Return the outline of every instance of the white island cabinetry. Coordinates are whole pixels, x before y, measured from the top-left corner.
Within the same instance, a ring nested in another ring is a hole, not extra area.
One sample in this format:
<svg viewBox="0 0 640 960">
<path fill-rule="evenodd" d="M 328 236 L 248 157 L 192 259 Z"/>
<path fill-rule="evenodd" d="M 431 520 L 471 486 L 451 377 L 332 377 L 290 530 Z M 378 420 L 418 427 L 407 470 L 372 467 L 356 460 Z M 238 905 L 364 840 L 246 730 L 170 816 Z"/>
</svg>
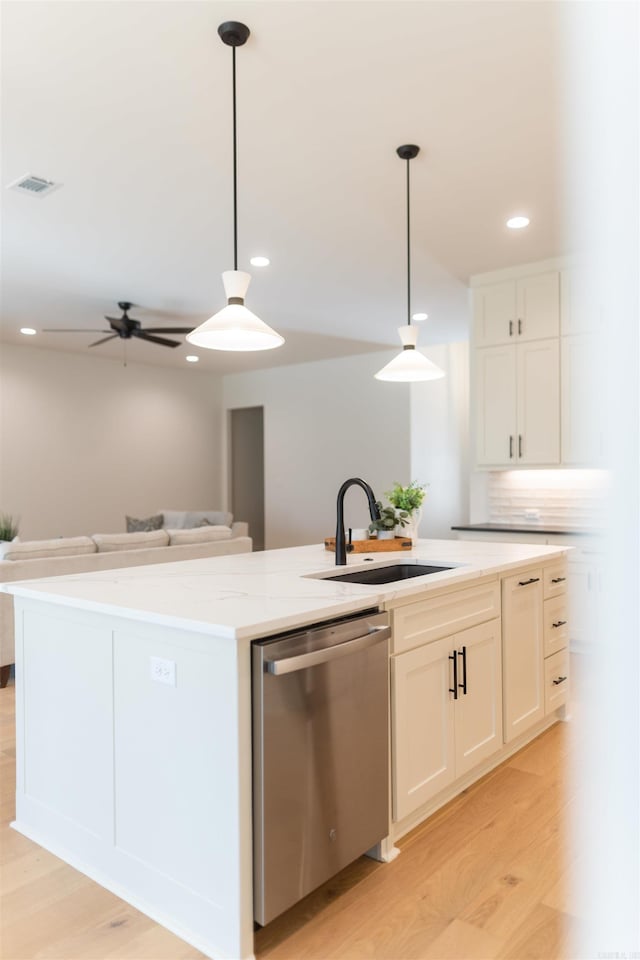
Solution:
<svg viewBox="0 0 640 960">
<path fill-rule="evenodd" d="M 391 660 L 392 707 L 393 819 L 398 822 L 415 811 L 459 777 L 502 747 L 502 714 L 500 614 L 499 583 L 496 579 L 397 608 L 392 611 L 393 656 Z"/>
<path fill-rule="evenodd" d="M 343 571 L 320 545 L 8 584 L 2 589 L 14 595 L 16 618 L 16 829 L 132 904 L 210 957 L 249 960 L 253 954 L 251 641 L 375 608 L 390 610 L 392 625 L 392 776 L 393 812 L 387 837 L 374 852 L 390 860 L 393 841 L 558 718 L 557 699 L 546 698 L 547 715 L 506 746 L 503 742 L 501 581 L 536 566 L 547 572 L 564 551 L 545 546 L 419 541 L 412 551 L 349 559 L 350 570 L 397 562 L 419 562 L 447 568 L 433 575 L 376 586 L 329 581 L 325 577 Z M 548 655 L 549 683 L 554 692 L 562 687 L 555 661 L 562 649 Z"/>
<path fill-rule="evenodd" d="M 542 569 L 532 568 L 507 578 L 503 581 L 502 608 L 504 630 L 503 641 L 505 680 L 504 685 L 505 702 L 504 725 L 505 742 L 509 742 L 544 717 L 543 614 Z"/>
</svg>

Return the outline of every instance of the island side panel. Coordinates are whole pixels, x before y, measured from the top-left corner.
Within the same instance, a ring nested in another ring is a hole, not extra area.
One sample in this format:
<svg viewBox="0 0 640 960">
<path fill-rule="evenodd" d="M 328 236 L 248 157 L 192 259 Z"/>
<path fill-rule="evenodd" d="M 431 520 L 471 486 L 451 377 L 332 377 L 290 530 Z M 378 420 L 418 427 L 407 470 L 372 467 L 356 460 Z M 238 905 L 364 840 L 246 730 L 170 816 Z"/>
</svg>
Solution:
<svg viewBox="0 0 640 960">
<path fill-rule="evenodd" d="M 57 604 L 16 598 L 17 648 L 17 767 L 18 771 L 16 828 L 211 956 L 245 958 L 253 955 L 251 800 L 250 649 L 246 643 L 67 608 Z M 166 683 L 152 677 L 152 658 L 159 660 Z"/>
</svg>

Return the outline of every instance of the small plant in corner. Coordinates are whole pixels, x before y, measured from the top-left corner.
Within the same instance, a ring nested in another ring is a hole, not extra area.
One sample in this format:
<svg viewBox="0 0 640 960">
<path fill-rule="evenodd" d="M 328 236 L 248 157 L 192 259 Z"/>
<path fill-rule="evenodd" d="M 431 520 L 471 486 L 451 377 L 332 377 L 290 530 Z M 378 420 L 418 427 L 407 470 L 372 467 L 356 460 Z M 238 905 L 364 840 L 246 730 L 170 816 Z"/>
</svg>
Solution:
<svg viewBox="0 0 640 960">
<path fill-rule="evenodd" d="M 410 515 L 421 506 L 426 496 L 426 484 L 423 484 L 416 480 L 412 480 L 408 486 L 403 486 L 395 481 L 393 489 L 385 494 L 388 498 L 390 502 L 397 510 L 404 511 Z"/>
<path fill-rule="evenodd" d="M 377 500 L 377 506 L 380 513 L 380 519 L 371 522 L 368 529 L 370 533 L 379 532 L 391 532 L 398 526 L 403 527 L 407 525 L 409 521 L 409 514 L 404 510 L 397 510 L 392 506 L 387 506 L 383 507 L 381 502 Z"/>
<path fill-rule="evenodd" d="M 18 520 L 13 518 L 10 514 L 0 513 L 0 541 L 12 541 L 18 534 Z"/>
</svg>

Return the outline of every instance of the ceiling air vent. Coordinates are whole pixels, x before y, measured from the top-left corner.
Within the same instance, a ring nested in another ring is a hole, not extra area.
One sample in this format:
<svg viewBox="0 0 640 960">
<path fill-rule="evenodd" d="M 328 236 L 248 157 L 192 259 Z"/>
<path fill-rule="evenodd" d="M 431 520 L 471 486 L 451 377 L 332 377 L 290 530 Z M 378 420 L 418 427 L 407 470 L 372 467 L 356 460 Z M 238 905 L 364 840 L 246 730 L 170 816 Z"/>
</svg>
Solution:
<svg viewBox="0 0 640 960">
<path fill-rule="evenodd" d="M 15 181 L 8 185 L 8 189 L 38 197 L 42 197 L 51 193 L 61 185 L 37 176 L 28 174 L 21 177 Z"/>
</svg>

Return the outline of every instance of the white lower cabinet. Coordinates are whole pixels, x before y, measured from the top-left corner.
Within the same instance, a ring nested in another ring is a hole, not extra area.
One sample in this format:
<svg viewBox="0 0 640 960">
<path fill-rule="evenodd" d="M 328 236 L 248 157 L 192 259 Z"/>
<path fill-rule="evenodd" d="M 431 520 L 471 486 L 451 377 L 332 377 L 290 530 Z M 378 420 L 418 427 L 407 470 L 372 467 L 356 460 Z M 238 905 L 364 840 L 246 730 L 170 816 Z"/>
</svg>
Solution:
<svg viewBox="0 0 640 960">
<path fill-rule="evenodd" d="M 593 644 L 602 632 L 602 618 L 601 614 L 603 569 L 604 562 L 601 556 L 596 559 L 592 558 L 570 562 L 568 567 L 569 575 L 569 607 L 571 627 L 570 636 L 572 649 L 583 653 L 593 648 Z"/>
<path fill-rule="evenodd" d="M 451 636 L 430 642 L 391 658 L 392 696 L 393 818 L 397 821 L 409 815 L 462 775 L 502 747 L 502 704 L 500 619 L 494 619 Z"/>
<path fill-rule="evenodd" d="M 567 647 L 570 627 L 567 611 L 567 566 L 564 558 L 540 568 L 532 568 L 502 580 L 503 669 L 504 713 L 504 739 L 507 744 L 567 701 L 569 664 Z"/>
<path fill-rule="evenodd" d="M 544 697 L 543 642 L 544 638 L 543 615 L 543 571 L 539 568 L 526 570 L 503 580 L 502 589 L 504 724 L 504 742 L 508 743 L 544 717 Z"/>
<path fill-rule="evenodd" d="M 545 714 L 550 713 L 567 702 L 568 696 L 569 670 L 569 651 L 565 648 L 545 659 L 545 691 L 544 695 L 545 703 Z"/>
</svg>

